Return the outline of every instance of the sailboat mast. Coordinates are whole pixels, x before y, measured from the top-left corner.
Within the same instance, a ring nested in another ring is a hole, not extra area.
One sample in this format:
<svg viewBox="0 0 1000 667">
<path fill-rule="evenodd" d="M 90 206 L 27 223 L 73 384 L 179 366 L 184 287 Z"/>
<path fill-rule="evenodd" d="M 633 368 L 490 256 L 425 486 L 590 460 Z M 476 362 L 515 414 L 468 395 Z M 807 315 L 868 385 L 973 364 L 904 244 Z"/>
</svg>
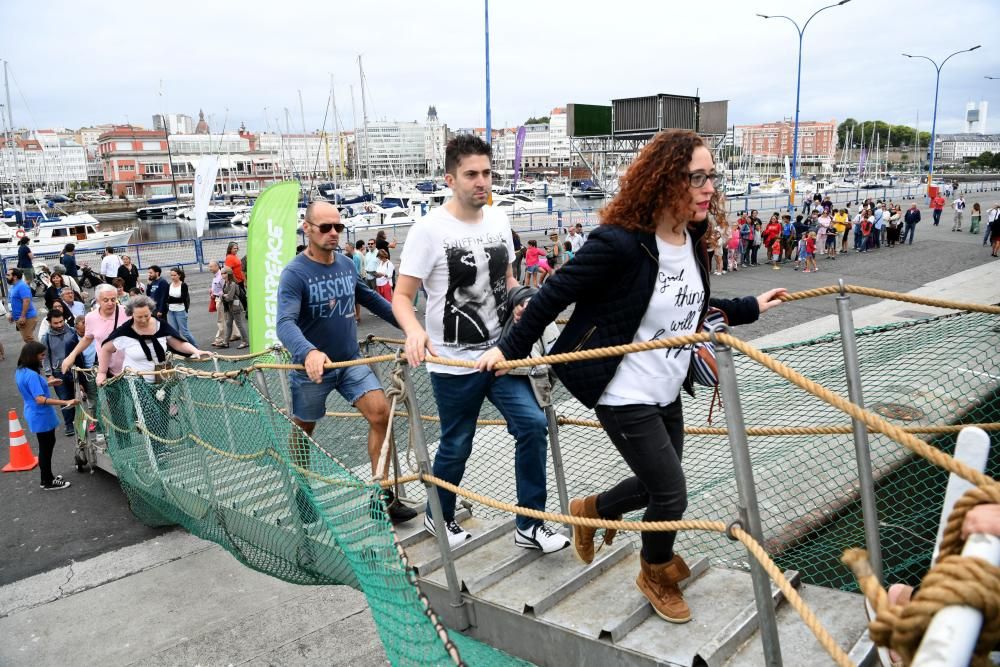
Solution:
<svg viewBox="0 0 1000 667">
<path fill-rule="evenodd" d="M 337 155 L 337 171 L 339 174 L 338 181 L 343 178 L 343 164 L 341 142 L 341 131 L 339 123 L 339 117 L 336 104 L 334 78 L 332 74 L 330 76 L 331 101 L 334 120 L 334 124 Z"/>
<path fill-rule="evenodd" d="M 17 161 L 13 122 L 8 73 L 8 61 L 3 61 L 4 73 L 4 82 L 6 102 L 8 133 L 8 144 L 11 149 L 16 188 L 18 200 L 18 206 L 22 213 L 25 209 L 25 205 L 20 172 Z M 25 163 L 27 167 L 27 161 Z"/>
<path fill-rule="evenodd" d="M 369 141 L 367 121 L 367 114 L 364 73 L 362 62 L 362 57 L 359 53 L 358 57 L 359 75 L 360 80 L 362 103 L 362 117 L 364 129 L 365 168 L 368 180 L 371 181 L 371 169 L 370 160 Z"/>
<path fill-rule="evenodd" d="M 165 142 L 167 147 L 168 159 L 168 167 L 170 171 L 173 192 L 175 203 L 179 203 L 179 197 L 174 168 L 172 161 L 172 154 L 169 139 L 169 123 L 163 102 L 163 87 L 161 78 L 159 92 L 161 111 L 164 126 L 165 138 Z"/>
<path fill-rule="evenodd" d="M 355 157 L 356 155 L 355 170 L 354 177 L 359 177 L 361 181 L 363 195 L 366 191 L 365 188 L 364 173 L 363 168 L 359 176 L 358 171 L 360 159 L 360 150 L 358 142 L 357 127 L 356 108 L 355 99 L 353 91 L 353 85 L 350 85 L 349 89 L 350 91 L 352 116 L 352 120 L 354 131 Z"/>
</svg>

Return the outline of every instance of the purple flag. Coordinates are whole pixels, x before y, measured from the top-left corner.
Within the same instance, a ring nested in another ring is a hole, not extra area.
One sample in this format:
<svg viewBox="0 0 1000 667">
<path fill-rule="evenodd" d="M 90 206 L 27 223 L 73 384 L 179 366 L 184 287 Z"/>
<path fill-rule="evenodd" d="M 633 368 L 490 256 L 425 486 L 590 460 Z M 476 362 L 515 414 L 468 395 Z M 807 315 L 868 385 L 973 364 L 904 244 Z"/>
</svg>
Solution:
<svg viewBox="0 0 1000 667">
<path fill-rule="evenodd" d="M 866 148 L 865 150 L 864 147 L 861 151 L 859 160 L 858 173 L 857 177 L 860 179 L 865 165 L 868 153 Z"/>
<path fill-rule="evenodd" d="M 513 181 L 512 190 L 516 191 L 517 184 L 520 174 L 522 155 L 526 134 L 526 128 L 523 126 L 519 127 L 516 135 L 515 146 L 513 172 Z"/>
</svg>

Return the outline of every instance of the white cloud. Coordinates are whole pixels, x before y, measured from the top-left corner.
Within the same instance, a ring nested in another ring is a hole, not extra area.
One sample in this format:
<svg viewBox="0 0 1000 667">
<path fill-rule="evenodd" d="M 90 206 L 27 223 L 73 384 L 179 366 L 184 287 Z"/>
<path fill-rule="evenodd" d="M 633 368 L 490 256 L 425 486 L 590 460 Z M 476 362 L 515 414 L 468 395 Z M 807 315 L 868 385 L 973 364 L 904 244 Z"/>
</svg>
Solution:
<svg viewBox="0 0 1000 667">
<path fill-rule="evenodd" d="M 369 117 L 420 121 L 432 103 L 451 127 L 484 125 L 483 3 L 475 0 L 332 2 L 197 2 L 147 3 L 110 1 L 89 9 L 79 2 L 49 1 L 43 21 L 37 1 L 7 0 L 4 23 L 22 28 L 6 31 L 5 52 L 28 106 L 14 91 L 14 112 L 17 125 L 72 127 L 104 122 L 148 123 L 159 110 L 195 114 L 202 107 L 219 130 L 228 111 L 230 129 L 243 122 L 257 131 L 277 118 L 283 128 L 287 106 L 293 131 L 301 130 L 297 90 L 302 91 L 306 127 L 311 130 L 322 124 L 330 73 L 335 75 L 338 108 L 345 127 L 353 126 L 349 85 L 353 85 L 358 118 L 362 108 L 356 55 L 363 54 L 370 98 Z M 495 126 L 515 124 L 568 102 L 608 103 L 609 99 L 665 92 L 730 100 L 730 122 L 760 122 L 794 115 L 797 34 L 789 22 L 756 18 L 755 13 L 788 14 L 801 21 L 824 3 L 787 0 L 654 3 L 632 0 L 537 3 L 524 0 L 494 0 L 491 5 L 492 112 Z M 809 25 L 804 42 L 801 113 L 803 119 L 875 118 L 912 124 L 919 112 L 922 128 L 929 129 L 934 89 L 934 70 L 929 63 L 901 57 L 902 50 L 939 58 L 983 40 L 983 49 L 955 57 L 942 72 L 938 131 L 959 130 L 966 100 L 999 98 L 1000 82 L 985 81 L 984 74 L 1000 75 L 1000 57 L 986 30 L 977 35 L 976 27 L 1000 24 L 1000 4 L 989 0 L 962 0 L 945 9 L 934 0 L 854 0 L 822 13 Z"/>
</svg>

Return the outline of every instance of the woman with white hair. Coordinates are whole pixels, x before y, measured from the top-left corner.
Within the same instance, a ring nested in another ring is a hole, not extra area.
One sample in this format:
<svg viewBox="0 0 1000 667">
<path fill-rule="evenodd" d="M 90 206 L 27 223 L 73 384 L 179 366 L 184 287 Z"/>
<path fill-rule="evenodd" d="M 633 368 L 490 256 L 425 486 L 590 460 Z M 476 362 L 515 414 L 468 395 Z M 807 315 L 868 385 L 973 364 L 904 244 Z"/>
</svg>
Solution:
<svg viewBox="0 0 1000 667">
<path fill-rule="evenodd" d="M 85 321 L 86 332 L 77 345 L 66 357 L 62 365 L 62 370 L 64 374 L 68 372 L 79 354 L 93 342 L 99 350 L 112 332 L 128 319 L 125 309 L 117 302 L 117 289 L 112 285 L 105 283 L 97 286 L 96 291 L 97 308 L 86 314 Z M 109 368 L 111 372 L 116 374 L 121 372 L 123 357 L 119 352 L 111 356 Z"/>
<path fill-rule="evenodd" d="M 126 312 L 131 318 L 112 331 L 98 350 L 98 370 L 96 380 L 98 385 L 103 385 L 107 380 L 112 357 L 116 352 L 123 356 L 123 368 L 141 372 L 154 371 L 157 364 L 165 363 L 167 349 L 193 356 L 209 355 L 188 342 L 170 325 L 152 316 L 157 304 L 150 298 L 144 295 L 138 295 L 131 298 L 126 308 Z M 154 375 L 144 375 L 147 381 L 152 382 L 156 379 Z"/>
</svg>

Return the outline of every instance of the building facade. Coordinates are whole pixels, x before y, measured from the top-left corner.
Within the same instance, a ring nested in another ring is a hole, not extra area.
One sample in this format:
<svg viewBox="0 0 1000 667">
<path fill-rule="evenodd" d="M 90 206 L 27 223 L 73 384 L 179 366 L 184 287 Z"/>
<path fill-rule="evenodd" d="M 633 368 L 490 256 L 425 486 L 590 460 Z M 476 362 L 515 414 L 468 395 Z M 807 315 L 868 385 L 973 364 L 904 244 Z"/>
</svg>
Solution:
<svg viewBox="0 0 1000 667">
<path fill-rule="evenodd" d="M 13 192 L 18 181 L 23 192 L 39 190 L 46 192 L 67 192 L 89 181 L 86 150 L 73 139 L 73 133 L 56 130 L 38 130 L 0 137 L 0 189 L 6 194 Z"/>
<path fill-rule="evenodd" d="M 959 133 L 961 134 L 937 134 L 935 141 L 935 157 L 936 161 L 959 163 L 965 159 L 978 157 L 982 153 L 988 151 L 994 153 L 1000 152 L 1000 134 Z"/>
<path fill-rule="evenodd" d="M 794 124 L 790 120 L 754 125 L 741 125 L 735 127 L 736 143 L 741 147 L 744 154 L 764 162 L 783 162 L 786 156 L 790 161 L 793 155 L 794 137 Z M 836 120 L 826 122 L 814 121 L 799 121 L 798 158 L 800 167 L 811 165 L 815 167 L 832 167 L 835 160 L 837 145 Z"/>
<path fill-rule="evenodd" d="M 258 137 L 242 129 L 239 133 L 172 135 L 168 138 L 162 130 L 138 130 L 130 126 L 116 126 L 100 136 L 98 149 L 103 167 L 103 178 L 108 183 L 112 196 L 146 198 L 157 195 L 170 195 L 175 191 L 182 197 L 192 195 L 195 172 L 201 156 L 210 154 L 219 155 L 219 167 L 214 188 L 222 196 L 253 196 L 282 177 L 272 154 L 257 149 Z"/>
<path fill-rule="evenodd" d="M 355 129 L 356 145 L 358 151 L 359 169 L 364 173 L 373 177 L 403 177 L 415 175 L 425 175 L 427 171 L 427 156 L 425 150 L 425 127 L 417 122 L 376 121 Z"/>
<path fill-rule="evenodd" d="M 337 142 L 333 136 L 325 133 L 313 134 L 294 134 L 260 133 L 257 150 L 273 155 L 281 171 L 295 178 L 303 179 L 318 178 L 326 179 L 340 170 L 342 147 L 339 151 Z"/>
<path fill-rule="evenodd" d="M 156 114 L 152 117 L 154 130 L 162 130 L 166 129 L 170 134 L 193 134 L 195 129 L 195 124 L 193 119 L 190 115 L 172 113 L 174 114 Z"/>
</svg>

